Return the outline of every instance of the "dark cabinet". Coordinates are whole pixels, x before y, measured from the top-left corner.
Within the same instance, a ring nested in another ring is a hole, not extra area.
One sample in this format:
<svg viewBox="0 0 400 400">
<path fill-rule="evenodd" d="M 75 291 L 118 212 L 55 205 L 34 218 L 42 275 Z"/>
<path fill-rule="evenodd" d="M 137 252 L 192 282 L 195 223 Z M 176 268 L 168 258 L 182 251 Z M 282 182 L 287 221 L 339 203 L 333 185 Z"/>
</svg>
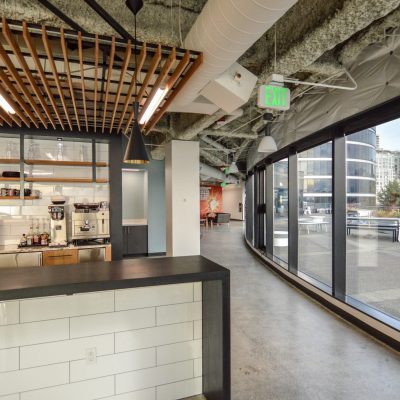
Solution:
<svg viewBox="0 0 400 400">
<path fill-rule="evenodd" d="M 125 256 L 140 255 L 147 255 L 148 251 L 148 225 L 139 225 L 135 226 L 123 226 L 123 253 Z"/>
</svg>

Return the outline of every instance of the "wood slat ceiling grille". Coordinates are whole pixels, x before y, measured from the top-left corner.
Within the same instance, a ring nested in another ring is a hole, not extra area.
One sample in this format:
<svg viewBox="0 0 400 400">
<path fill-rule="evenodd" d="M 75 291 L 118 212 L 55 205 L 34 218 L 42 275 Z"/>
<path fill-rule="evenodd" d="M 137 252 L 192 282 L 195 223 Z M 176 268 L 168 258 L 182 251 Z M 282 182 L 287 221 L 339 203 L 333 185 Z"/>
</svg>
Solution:
<svg viewBox="0 0 400 400">
<path fill-rule="evenodd" d="M 66 30 L 35 25 L 17 21 L 8 21 L 3 17 L 1 22 L 0 41 L 0 93 L 15 110 L 15 114 L 9 114 L 0 107 L 0 125 L 7 126 L 30 127 L 88 132 L 125 133 L 129 131 L 134 117 L 134 99 L 135 90 L 140 105 L 139 116 L 140 118 L 159 88 L 168 88 L 167 94 L 151 118 L 142 128 L 147 135 L 166 111 L 169 105 L 180 90 L 187 82 L 202 62 L 202 53 L 194 51 L 143 43 L 137 43 L 137 69 L 135 65 L 134 44 L 112 37 L 102 37 Z"/>
</svg>

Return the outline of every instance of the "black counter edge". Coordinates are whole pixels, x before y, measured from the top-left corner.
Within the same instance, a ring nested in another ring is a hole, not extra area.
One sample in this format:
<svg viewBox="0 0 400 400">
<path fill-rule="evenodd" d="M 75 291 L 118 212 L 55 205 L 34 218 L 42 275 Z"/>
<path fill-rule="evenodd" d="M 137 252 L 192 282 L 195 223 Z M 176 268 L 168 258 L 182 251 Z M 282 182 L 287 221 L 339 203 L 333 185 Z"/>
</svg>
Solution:
<svg viewBox="0 0 400 400">
<path fill-rule="evenodd" d="M 226 269 L 225 270 L 184 274 L 178 274 L 166 276 L 162 276 L 139 278 L 90 282 L 75 282 L 57 285 L 39 286 L 13 289 L 0 291 L 0 301 L 6 301 L 42 297 L 64 295 L 70 295 L 82 293 L 133 288 L 139 287 L 154 286 L 183 283 L 197 282 L 219 280 L 223 281 L 229 279 L 230 271 Z"/>
</svg>

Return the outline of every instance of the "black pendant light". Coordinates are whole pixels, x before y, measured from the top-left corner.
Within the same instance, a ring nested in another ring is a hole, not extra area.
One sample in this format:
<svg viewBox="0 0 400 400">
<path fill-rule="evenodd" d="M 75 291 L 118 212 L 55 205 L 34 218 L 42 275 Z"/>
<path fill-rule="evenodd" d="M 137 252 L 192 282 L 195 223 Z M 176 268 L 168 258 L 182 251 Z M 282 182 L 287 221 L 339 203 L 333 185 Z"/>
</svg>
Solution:
<svg viewBox="0 0 400 400">
<path fill-rule="evenodd" d="M 137 84 L 135 84 L 135 92 L 134 115 L 133 124 L 131 132 L 128 143 L 126 149 L 124 158 L 124 162 L 130 164 L 146 164 L 150 161 L 143 138 L 141 130 L 138 122 L 139 106 L 137 99 Z M 143 5 L 142 1 L 136 0 L 127 0 L 126 4 L 131 10 L 134 14 L 135 28 L 135 41 L 134 45 L 135 61 L 135 70 L 137 66 L 137 53 L 136 48 L 137 44 L 136 33 L 136 16 L 137 12 L 141 9 Z M 135 74 L 135 80 L 137 77 Z"/>
</svg>

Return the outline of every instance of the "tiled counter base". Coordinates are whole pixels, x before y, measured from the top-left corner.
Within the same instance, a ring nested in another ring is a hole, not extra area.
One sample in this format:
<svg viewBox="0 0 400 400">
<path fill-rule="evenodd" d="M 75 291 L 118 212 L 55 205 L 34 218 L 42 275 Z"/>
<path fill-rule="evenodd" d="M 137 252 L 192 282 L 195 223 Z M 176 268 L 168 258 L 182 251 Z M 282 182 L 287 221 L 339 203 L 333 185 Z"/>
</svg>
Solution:
<svg viewBox="0 0 400 400">
<path fill-rule="evenodd" d="M 97 399 L 120 400 L 175 400 L 203 394 L 203 349 L 202 326 L 203 312 L 202 281 L 192 282 L 141 287 L 12 300 L 0 302 L 0 400 L 70 400 L 75 398 L 85 400 Z"/>
</svg>

